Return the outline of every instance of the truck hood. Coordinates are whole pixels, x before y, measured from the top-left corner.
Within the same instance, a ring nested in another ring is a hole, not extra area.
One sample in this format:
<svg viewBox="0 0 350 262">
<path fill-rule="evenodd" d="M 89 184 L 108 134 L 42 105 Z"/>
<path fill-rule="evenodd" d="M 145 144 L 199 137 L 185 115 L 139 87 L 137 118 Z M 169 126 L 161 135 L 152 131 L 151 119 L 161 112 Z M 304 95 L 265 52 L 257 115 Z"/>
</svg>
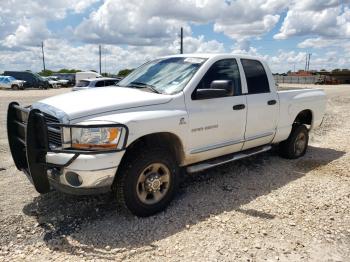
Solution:
<svg viewBox="0 0 350 262">
<path fill-rule="evenodd" d="M 36 108 L 44 112 L 55 116 L 65 122 L 79 118 L 84 117 L 101 114 L 118 110 L 132 109 L 133 108 L 167 103 L 172 99 L 170 95 L 166 95 L 148 92 L 143 90 L 138 90 L 133 88 L 115 87 L 101 87 L 99 88 L 93 88 L 77 92 L 72 92 L 48 98 L 40 101 L 32 105 L 32 108 Z"/>
</svg>

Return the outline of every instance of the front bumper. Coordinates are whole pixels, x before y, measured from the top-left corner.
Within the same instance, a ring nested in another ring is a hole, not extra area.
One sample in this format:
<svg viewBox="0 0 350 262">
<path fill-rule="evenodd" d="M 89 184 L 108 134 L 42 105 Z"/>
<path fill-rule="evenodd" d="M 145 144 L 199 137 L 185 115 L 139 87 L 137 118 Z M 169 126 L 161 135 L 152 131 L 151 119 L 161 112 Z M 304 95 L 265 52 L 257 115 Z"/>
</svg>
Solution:
<svg viewBox="0 0 350 262">
<path fill-rule="evenodd" d="M 106 192 L 112 190 L 111 189 L 118 166 L 123 156 L 125 151 L 121 151 L 113 153 L 92 155 L 80 155 L 66 167 L 59 168 L 55 167 L 50 168 L 47 170 L 49 181 L 51 186 L 60 191 L 73 194 L 90 194 Z M 75 155 L 63 153 L 48 153 L 46 156 L 46 162 L 60 167 L 69 161 Z"/>
<path fill-rule="evenodd" d="M 60 171 L 55 169 L 48 169 L 48 177 L 50 185 L 55 189 L 69 194 L 80 195 L 85 195 L 105 193 L 111 191 L 112 186 L 117 169 L 118 168 L 112 168 L 108 169 L 89 171 L 81 171 L 66 169 Z"/>
<path fill-rule="evenodd" d="M 52 187 L 65 192 L 75 194 L 87 194 L 104 192 L 110 190 L 119 164 L 124 154 L 126 144 L 124 143 L 121 148 L 103 151 L 66 149 L 51 148 L 49 144 L 48 133 L 48 129 L 53 126 L 68 127 L 77 127 L 77 125 L 70 125 L 54 123 L 47 123 L 42 112 L 37 109 L 32 109 L 21 107 L 14 102 L 9 105 L 8 111 L 7 122 L 8 137 L 11 153 L 16 166 L 20 170 L 25 172 L 39 193 L 45 193 L 50 191 Z M 122 126 L 126 131 L 125 138 L 127 139 L 128 131 L 127 126 L 120 124 L 111 124 L 110 126 Z"/>
</svg>

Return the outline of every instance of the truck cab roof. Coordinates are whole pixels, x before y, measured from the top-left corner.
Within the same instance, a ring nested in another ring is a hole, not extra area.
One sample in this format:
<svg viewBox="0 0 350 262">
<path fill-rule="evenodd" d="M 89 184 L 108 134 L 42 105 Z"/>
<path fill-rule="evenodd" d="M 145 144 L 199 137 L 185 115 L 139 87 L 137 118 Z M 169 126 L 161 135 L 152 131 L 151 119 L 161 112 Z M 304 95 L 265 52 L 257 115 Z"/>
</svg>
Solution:
<svg viewBox="0 0 350 262">
<path fill-rule="evenodd" d="M 261 61 L 263 60 L 261 57 L 255 56 L 246 55 L 242 54 L 224 53 L 218 53 L 214 54 L 210 53 L 190 53 L 186 54 L 180 54 L 172 55 L 161 57 L 161 58 L 180 57 L 189 57 L 204 58 L 208 59 L 212 58 L 216 58 L 220 59 L 221 58 L 225 58 L 229 57 L 232 58 L 236 58 L 253 59 Z"/>
</svg>

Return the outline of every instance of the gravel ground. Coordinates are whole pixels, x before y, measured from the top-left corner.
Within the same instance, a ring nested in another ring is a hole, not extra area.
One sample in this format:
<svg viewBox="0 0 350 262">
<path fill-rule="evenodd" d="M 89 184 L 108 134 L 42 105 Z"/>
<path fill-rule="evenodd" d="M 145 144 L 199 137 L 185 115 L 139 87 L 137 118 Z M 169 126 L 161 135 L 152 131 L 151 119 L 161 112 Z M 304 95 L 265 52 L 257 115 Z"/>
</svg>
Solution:
<svg viewBox="0 0 350 262">
<path fill-rule="evenodd" d="M 189 176 L 182 186 L 179 194 L 166 211 L 149 218 L 139 219 L 122 210 L 117 210 L 112 194 L 84 197 L 71 196 L 56 192 L 39 196 L 24 175 L 15 169 L 9 153 L 6 137 L 6 109 L 9 101 L 18 101 L 22 104 L 28 104 L 45 97 L 68 91 L 69 89 L 13 91 L 0 90 L 0 192 L 0 261 L 24 260 L 35 261 L 55 260 L 59 261 L 98 260 L 155 261 L 265 261 L 350 261 L 350 86 L 323 86 L 328 96 L 328 104 L 325 120 L 322 126 L 311 134 L 309 150 L 304 157 L 296 160 L 286 160 L 278 157 L 275 151 L 270 152 Z"/>
</svg>

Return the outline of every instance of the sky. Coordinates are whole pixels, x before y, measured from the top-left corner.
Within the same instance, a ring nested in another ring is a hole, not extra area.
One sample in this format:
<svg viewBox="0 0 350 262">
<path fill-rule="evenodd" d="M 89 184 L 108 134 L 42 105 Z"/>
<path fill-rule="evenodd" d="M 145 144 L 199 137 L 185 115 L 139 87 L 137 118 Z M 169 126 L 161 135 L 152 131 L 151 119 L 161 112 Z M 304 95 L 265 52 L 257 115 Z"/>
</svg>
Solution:
<svg viewBox="0 0 350 262">
<path fill-rule="evenodd" d="M 297 69 L 304 69 L 306 55 L 311 53 L 310 70 L 350 68 L 350 0 L 214 0 L 54 0 L 0 0 L 0 71 L 11 70 L 24 70 L 41 71 L 43 67 L 42 62 L 41 43 L 44 42 L 46 69 L 57 70 L 64 68 L 71 68 L 83 70 L 99 70 L 98 46 L 102 44 L 102 72 L 115 73 L 124 68 L 133 68 L 151 59 L 166 55 L 179 53 L 179 40 L 180 28 L 184 27 L 184 53 L 233 53 L 257 56 L 266 60 L 275 74 Z"/>
</svg>

